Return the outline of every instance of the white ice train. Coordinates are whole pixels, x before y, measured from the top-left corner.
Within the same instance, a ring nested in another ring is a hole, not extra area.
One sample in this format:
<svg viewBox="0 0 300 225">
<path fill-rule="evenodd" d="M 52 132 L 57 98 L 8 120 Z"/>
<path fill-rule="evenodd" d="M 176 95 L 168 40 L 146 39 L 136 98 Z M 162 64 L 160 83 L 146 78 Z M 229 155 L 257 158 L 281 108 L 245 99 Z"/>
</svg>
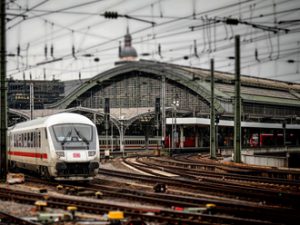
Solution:
<svg viewBox="0 0 300 225">
<path fill-rule="evenodd" d="M 18 167 L 36 171 L 43 177 L 53 178 L 57 180 L 90 180 L 98 173 L 99 165 L 99 144 L 97 130 L 93 122 L 84 116 L 73 113 L 60 113 L 50 116 L 36 119 L 17 124 L 8 130 L 8 162 L 10 167 Z"/>
</svg>

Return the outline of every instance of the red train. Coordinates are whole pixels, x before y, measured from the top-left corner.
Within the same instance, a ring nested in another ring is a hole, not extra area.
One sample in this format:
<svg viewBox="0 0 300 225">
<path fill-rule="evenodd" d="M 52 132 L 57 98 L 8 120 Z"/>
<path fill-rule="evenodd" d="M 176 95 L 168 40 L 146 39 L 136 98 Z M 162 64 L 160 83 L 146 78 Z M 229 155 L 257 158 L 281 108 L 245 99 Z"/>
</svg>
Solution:
<svg viewBox="0 0 300 225">
<path fill-rule="evenodd" d="M 183 142 L 183 146 L 181 147 L 194 147 L 196 146 L 195 137 L 191 136 L 193 137 L 185 137 Z M 164 147 L 167 148 L 172 147 L 172 138 L 169 137 L 171 136 L 166 136 L 164 142 Z M 180 140 L 176 141 L 175 144 L 176 148 L 179 148 L 180 146 Z"/>
<path fill-rule="evenodd" d="M 274 134 L 272 133 L 263 133 L 259 134 L 257 133 L 253 133 L 250 137 L 249 143 L 251 147 L 255 147 L 274 146 L 292 145 L 296 143 L 295 135 L 292 133 L 290 133 L 286 135 L 286 140 L 284 144 L 284 135 L 281 133 Z"/>
</svg>

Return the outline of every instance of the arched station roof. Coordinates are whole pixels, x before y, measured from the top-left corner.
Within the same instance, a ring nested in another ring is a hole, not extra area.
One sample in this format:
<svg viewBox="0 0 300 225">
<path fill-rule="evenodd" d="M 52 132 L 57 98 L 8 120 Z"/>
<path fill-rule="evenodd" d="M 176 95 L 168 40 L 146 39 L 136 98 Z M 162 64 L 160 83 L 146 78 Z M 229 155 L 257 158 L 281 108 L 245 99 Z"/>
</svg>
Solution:
<svg viewBox="0 0 300 225">
<path fill-rule="evenodd" d="M 71 104 L 94 88 L 115 78 L 120 77 L 124 80 L 130 73 L 134 73 L 139 77 L 152 77 L 160 83 L 164 76 L 167 82 L 183 87 L 185 90 L 189 90 L 205 101 L 206 107 L 210 107 L 210 89 L 211 73 L 209 70 L 151 61 L 133 61 L 117 65 L 114 68 L 101 73 L 90 79 L 82 83 L 61 100 L 50 105 L 47 105 L 45 110 L 34 110 L 34 117 L 42 116 L 64 111 L 72 110 L 81 105 L 75 104 Z M 241 76 L 241 96 L 243 103 L 243 112 L 247 119 L 256 121 L 262 119 L 279 119 L 300 118 L 300 84 L 246 76 Z M 234 74 L 215 71 L 215 94 L 216 98 L 214 107 L 219 115 L 229 116 L 233 116 L 234 80 Z M 139 119 L 144 120 L 151 115 L 155 116 L 154 105 L 148 104 L 147 106 L 137 105 L 138 108 L 128 108 L 122 109 L 122 114 L 128 125 Z M 19 110 L 9 109 L 10 114 L 14 120 L 27 120 L 30 116 L 29 110 Z M 96 113 L 99 117 L 104 115 L 102 107 L 90 108 L 87 106 L 82 108 L 79 112 L 88 113 Z M 110 110 L 111 116 L 116 124 L 120 122 L 121 114 L 121 110 L 115 107 Z M 171 106 L 170 103 L 164 106 L 169 113 L 173 110 L 167 108 Z M 203 115 L 207 117 L 207 110 Z M 99 95 L 102 98 L 111 96 L 105 96 Z M 201 109 L 199 114 L 201 118 Z"/>
<path fill-rule="evenodd" d="M 134 61 L 116 65 L 114 68 L 101 73 L 81 84 L 77 87 L 64 98 L 57 102 L 45 107 L 49 109 L 65 110 L 69 108 L 81 105 L 81 97 L 86 97 L 96 89 L 104 84 L 109 84 L 110 81 L 120 79 L 131 79 L 130 74 L 135 74 L 133 78 L 137 77 L 142 78 L 150 77 L 160 83 L 165 78 L 166 82 L 173 87 L 181 87 L 175 91 L 184 90 L 191 93 L 204 102 L 206 109 L 202 108 L 193 108 L 192 113 L 196 112 L 199 117 L 207 117 L 209 112 L 211 93 L 211 74 L 210 70 L 152 61 Z M 257 121 L 262 120 L 286 120 L 290 118 L 299 118 L 300 114 L 300 84 L 285 82 L 262 78 L 241 75 L 241 96 L 243 103 L 243 113 L 244 119 Z M 215 83 L 215 101 L 214 106 L 216 113 L 228 118 L 233 117 L 234 104 L 233 106 L 235 79 L 234 74 L 224 72 L 214 71 Z M 154 114 L 154 103 L 148 105 L 136 105 L 132 108 L 118 105 L 111 108 L 111 114 L 119 121 L 122 114 L 118 112 L 120 108 L 125 108 L 122 112 L 125 116 L 124 120 L 126 120 L 129 124 L 143 115 Z M 174 97 L 174 91 L 169 89 L 169 102 L 165 106 L 167 112 L 167 107 L 171 107 L 170 98 Z M 110 95 L 105 94 L 96 96 L 100 98 L 110 97 Z M 186 112 L 191 114 L 191 107 Z M 104 107 L 97 105 L 98 109 Z M 148 81 L 144 80 L 140 85 Z M 113 92 L 115 87 L 111 85 Z M 155 97 L 161 97 L 158 93 Z M 190 107 L 186 103 L 185 106 Z M 85 103 L 85 107 L 88 107 Z"/>
<path fill-rule="evenodd" d="M 80 96 L 93 87 L 104 81 L 112 78 L 121 74 L 127 73 L 133 71 L 137 71 L 152 74 L 160 77 L 165 76 L 165 78 L 169 80 L 179 84 L 191 90 L 200 96 L 208 102 L 210 102 L 210 86 L 208 82 L 200 79 L 195 79 L 194 73 L 190 71 L 184 69 L 179 66 L 156 62 L 148 61 L 136 61 L 134 62 L 128 62 L 118 66 L 110 70 L 104 72 L 92 78 L 81 85 L 72 92 L 67 96 L 61 100 L 53 104 L 47 106 L 47 108 L 65 109 L 74 101 Z M 215 102 L 215 108 L 218 113 L 223 113 L 224 109 L 219 100 L 217 99 Z M 219 96 L 225 99 L 229 97 L 223 94 L 219 94 Z"/>
</svg>

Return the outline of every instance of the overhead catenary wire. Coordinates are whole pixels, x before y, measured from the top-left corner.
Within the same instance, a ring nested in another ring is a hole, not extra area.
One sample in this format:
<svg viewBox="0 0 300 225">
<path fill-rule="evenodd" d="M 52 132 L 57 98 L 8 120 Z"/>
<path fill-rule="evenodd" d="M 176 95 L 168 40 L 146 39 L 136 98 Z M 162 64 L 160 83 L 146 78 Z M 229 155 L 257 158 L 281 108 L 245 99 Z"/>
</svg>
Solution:
<svg viewBox="0 0 300 225">
<path fill-rule="evenodd" d="M 28 11 L 33 10 L 38 7 L 39 7 L 49 1 L 50 0 L 43 0 L 39 3 L 38 3 L 30 8 L 28 7 L 28 3 L 27 1 L 27 6 L 23 13 L 17 14 L 19 15 L 9 19 L 11 20 L 9 21 L 12 21 L 18 18 L 20 18 L 20 16 L 23 16 L 23 19 L 25 15 Z M 10 29 L 15 26 L 19 24 L 20 23 L 22 22 L 20 21 L 16 23 L 12 26 L 11 26 L 7 28 Z"/>
<path fill-rule="evenodd" d="M 113 45 L 114 40 L 112 39 L 111 39 L 106 42 L 108 43 L 100 43 L 99 47 L 100 47 L 98 51 L 100 51 L 98 52 L 102 51 L 102 49 L 111 49 L 115 47 L 115 45 Z M 168 51 L 167 45 L 166 47 L 164 44 L 164 49 L 162 53 Z M 81 50 L 81 52 L 88 51 L 86 48 L 79 49 Z M 160 37 L 156 35 L 157 41 Z M 192 16 L 193 15 L 190 15 L 190 19 Z M 104 46 L 108 46 L 104 48 L 103 48 Z M 120 36 L 119 40 L 121 38 Z M 141 37 L 138 38 L 141 39 Z M 201 47 L 201 42 L 200 45 Z M 66 59 L 68 58 L 67 56 Z M 76 30 L 75 32 L 77 32 Z M 116 43 L 118 43 L 117 41 Z M 219 43 L 218 41 L 217 43 Z M 112 47 L 109 47 L 110 46 Z"/>
</svg>

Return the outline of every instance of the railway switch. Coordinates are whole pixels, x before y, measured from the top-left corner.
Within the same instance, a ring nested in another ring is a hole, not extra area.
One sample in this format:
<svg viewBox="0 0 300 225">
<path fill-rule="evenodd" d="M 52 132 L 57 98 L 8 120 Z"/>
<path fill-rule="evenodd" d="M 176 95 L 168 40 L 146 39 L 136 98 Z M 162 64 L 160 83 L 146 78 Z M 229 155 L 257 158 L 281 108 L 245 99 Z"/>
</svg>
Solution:
<svg viewBox="0 0 300 225">
<path fill-rule="evenodd" d="M 208 214 L 213 214 L 215 210 L 216 206 L 216 205 L 212 203 L 208 203 L 207 205 L 206 203 L 206 206 Z"/>
<path fill-rule="evenodd" d="M 63 186 L 61 185 L 57 185 L 56 188 L 59 192 L 60 191 L 63 189 Z"/>
<path fill-rule="evenodd" d="M 75 219 L 75 212 L 77 211 L 77 207 L 75 206 L 69 206 L 68 205 L 67 209 L 71 214 L 74 221 Z"/>
<path fill-rule="evenodd" d="M 45 201 L 36 201 L 35 204 L 37 211 L 44 211 L 45 209 L 46 206 L 47 208 L 47 202 Z"/>
<path fill-rule="evenodd" d="M 110 225 L 121 225 L 121 220 L 125 219 L 124 218 L 124 213 L 121 211 L 110 211 L 108 214 L 108 218 L 110 222 Z"/>
<path fill-rule="evenodd" d="M 96 198 L 98 199 L 102 199 L 103 195 L 103 193 L 99 191 L 98 190 L 95 194 Z"/>
</svg>

